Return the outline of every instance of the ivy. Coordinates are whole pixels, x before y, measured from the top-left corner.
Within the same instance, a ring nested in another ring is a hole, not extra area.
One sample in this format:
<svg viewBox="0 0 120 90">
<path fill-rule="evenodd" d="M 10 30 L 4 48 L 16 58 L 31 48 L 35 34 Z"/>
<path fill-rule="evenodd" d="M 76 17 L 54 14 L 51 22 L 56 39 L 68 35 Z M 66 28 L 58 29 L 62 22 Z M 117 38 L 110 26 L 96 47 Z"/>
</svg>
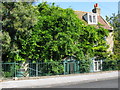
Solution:
<svg viewBox="0 0 120 90">
<path fill-rule="evenodd" d="M 101 27 L 97 28 L 95 26 L 87 25 L 81 20 L 80 20 L 71 8 L 64 9 L 54 5 L 55 4 L 47 4 L 46 2 L 42 2 L 44 3 L 41 3 L 37 6 L 32 6 L 31 4 L 23 3 L 2 3 L 2 7 L 6 7 L 3 11 L 3 15 L 4 19 L 2 20 L 4 24 L 3 33 L 7 30 L 8 36 L 4 36 L 3 40 L 7 38 L 6 37 L 10 37 L 10 39 L 8 38 L 9 40 L 3 43 L 5 47 L 3 57 L 9 56 L 7 57 L 9 58 L 4 60 L 8 60 L 9 59 L 15 61 L 24 60 L 22 61 L 32 60 L 36 61 L 38 60 L 43 62 L 46 60 L 60 61 L 67 56 L 76 56 L 79 60 L 84 57 L 86 57 L 89 53 L 89 57 L 93 57 L 97 56 L 99 58 L 104 58 L 108 55 L 107 54 L 106 52 L 108 47 L 107 46 L 106 41 L 104 41 L 104 37 L 108 35 L 108 34 L 107 30 Z M 11 6 L 11 10 L 8 17 L 5 15 L 7 14 L 6 10 L 8 10 L 7 6 Z M 9 20 L 11 21 L 6 21 L 9 16 Z M 16 17 L 13 21 L 12 17 Z M 20 9 L 21 8 L 24 10 L 20 11 Z"/>
</svg>

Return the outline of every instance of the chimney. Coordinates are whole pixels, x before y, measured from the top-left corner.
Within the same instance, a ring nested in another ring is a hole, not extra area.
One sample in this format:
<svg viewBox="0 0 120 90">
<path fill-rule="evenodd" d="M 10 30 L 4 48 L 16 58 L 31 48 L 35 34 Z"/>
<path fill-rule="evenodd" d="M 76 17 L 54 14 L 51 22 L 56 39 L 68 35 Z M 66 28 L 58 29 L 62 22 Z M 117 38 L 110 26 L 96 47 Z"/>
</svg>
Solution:
<svg viewBox="0 0 120 90">
<path fill-rule="evenodd" d="M 97 13 L 99 16 L 101 12 L 101 10 L 102 9 L 98 8 L 98 3 L 97 3 L 95 4 L 94 5 L 94 9 L 92 11 L 93 13 Z"/>
</svg>

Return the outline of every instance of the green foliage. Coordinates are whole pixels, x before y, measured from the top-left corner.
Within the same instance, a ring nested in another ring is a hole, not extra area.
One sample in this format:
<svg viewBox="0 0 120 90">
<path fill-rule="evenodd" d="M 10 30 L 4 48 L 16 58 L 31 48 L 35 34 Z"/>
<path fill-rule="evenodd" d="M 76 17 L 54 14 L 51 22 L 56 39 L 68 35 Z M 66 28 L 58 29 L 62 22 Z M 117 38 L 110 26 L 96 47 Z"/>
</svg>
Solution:
<svg viewBox="0 0 120 90">
<path fill-rule="evenodd" d="M 48 70 L 47 70 L 43 68 L 43 72 L 47 72 L 50 74 L 54 74 L 63 73 L 63 67 L 62 65 L 57 63 L 67 56 L 76 56 L 78 60 L 82 61 L 81 62 L 81 72 L 89 72 L 90 68 L 90 58 L 95 56 L 99 59 L 105 58 L 108 54 L 107 55 L 106 51 L 108 47 L 105 40 L 104 41 L 104 37 L 108 35 L 108 31 L 99 25 L 99 28 L 93 27 L 95 26 L 86 25 L 83 21 L 79 19 L 72 9 L 68 8 L 67 9 L 63 9 L 59 7 L 54 5 L 54 4 L 50 5 L 45 2 L 44 3 L 40 3 L 39 5 L 35 7 L 30 4 L 24 2 L 24 3 L 20 2 L 14 3 L 15 2 L 12 2 L 8 3 L 1 3 L 1 4 L 4 9 L 2 10 L 1 11 L 3 19 L 0 23 L 2 23 L 3 27 L 2 31 L 3 33 L 3 40 L 7 39 L 8 40 L 4 41 L 3 46 L 6 46 L 3 48 L 4 54 L 3 52 L 4 61 L 21 61 L 32 60 L 37 61 L 54 63 L 55 64 L 44 65 L 45 68 L 49 66 Z M 89 59 L 87 58 L 89 55 Z"/>
<path fill-rule="evenodd" d="M 105 56 L 107 47 L 106 42 L 105 40 L 104 42 L 104 37 L 108 35 L 108 34 L 107 30 L 100 27 L 97 29 L 94 27 L 89 25 L 87 26 L 76 16 L 73 10 L 69 8 L 67 9 L 63 9 L 59 7 L 54 6 L 54 4 L 50 5 L 46 3 L 42 3 L 38 5 L 39 14 L 38 18 L 38 22 L 37 24 L 32 31 L 32 33 L 31 38 L 26 39 L 25 44 L 22 46 L 24 47 L 22 51 L 23 52 L 31 59 L 40 59 L 44 61 L 45 59 L 49 60 L 51 59 L 55 61 L 57 61 L 61 60 L 65 57 L 74 55 L 78 57 L 76 58 L 81 58 L 81 54 L 85 55 L 85 54 L 89 53 L 91 54 L 90 57 L 97 56 L 101 58 L 102 58 Z M 31 52 L 26 53 L 27 49 Z M 27 48 L 26 47 L 29 47 L 29 49 Z"/>
<path fill-rule="evenodd" d="M 106 35 L 106 38 L 108 34 L 108 30 L 104 29 L 101 24 L 98 24 L 98 28 L 95 27 L 90 25 L 86 25 L 82 20 L 80 20 L 71 8 L 64 9 L 54 5 L 54 3 L 52 4 L 48 4 L 45 2 L 41 3 L 37 6 L 32 6 L 32 4 L 27 2 L 5 2 L 0 4 L 1 7 L 0 12 L 2 19 L 0 23 L 2 26 L 2 30 L 0 30 L 0 38 L 2 41 L 2 56 L 3 62 L 12 62 L 16 61 L 25 62 L 28 60 L 33 60 L 34 63 L 41 62 L 43 63 L 38 64 L 38 71 L 39 69 L 38 75 L 54 75 L 63 74 L 64 70 L 63 63 L 61 63 L 62 59 L 66 57 L 67 56 L 75 56 L 79 61 L 80 59 L 80 72 L 90 72 L 91 64 L 91 58 L 96 57 L 98 58 L 96 59 L 103 59 L 107 57 L 108 55 L 107 51 L 108 45 L 107 45 L 105 40 L 104 39 Z M 115 36 L 116 36 L 115 41 L 116 48 L 114 49 L 116 54 L 115 58 L 120 59 L 119 56 L 119 39 L 120 34 L 119 32 L 120 30 L 115 27 L 120 25 L 118 23 L 116 24 L 115 18 L 111 20 L 114 21 L 114 25 L 116 33 Z M 109 59 L 104 62 L 104 70 L 114 70 L 118 69 L 118 61 L 117 61 L 113 59 Z M 4 76 L 7 77 L 13 77 L 15 74 L 15 70 L 20 70 L 21 66 L 19 65 L 13 66 L 15 65 L 9 66 L 8 64 L 7 69 L 8 70 L 3 70 L 4 72 Z M 36 73 L 36 64 L 32 63 L 30 67 L 34 68 L 33 69 L 30 74 Z"/>
<path fill-rule="evenodd" d="M 4 77 L 10 77 L 14 75 L 10 72 L 4 72 Z"/>
<path fill-rule="evenodd" d="M 104 71 L 111 70 L 119 70 L 119 65 L 117 60 L 113 60 L 110 59 L 106 60 L 103 62 L 103 69 Z"/>
<path fill-rule="evenodd" d="M 3 33 L 3 40 L 2 38 L 3 42 L 2 44 L 3 48 L 3 52 L 2 57 L 3 57 L 3 61 L 14 61 L 18 58 L 17 55 L 21 54 L 19 53 L 22 46 L 21 43 L 22 42 L 21 39 L 23 40 L 27 37 L 22 37 L 24 36 L 28 33 L 33 26 L 37 23 L 37 20 L 36 15 L 37 17 L 36 7 L 32 6 L 32 4 L 31 3 L 23 2 L 2 2 L 1 4 L 0 2 L 1 9 L 0 7 L 0 12 L 2 19 L 0 22 L 1 26 L 2 24 L 2 28 L 1 32 Z M 19 58 L 21 57 L 22 58 L 20 55 Z"/>
<path fill-rule="evenodd" d="M 79 44 L 79 40 L 78 39 L 81 32 L 80 29 L 80 27 L 83 22 L 82 22 L 77 18 L 72 9 L 63 9 L 59 7 L 54 7 L 56 6 L 52 5 L 51 6 L 45 3 L 41 3 L 43 4 L 38 5 L 39 13 L 40 11 L 40 16 L 38 17 L 39 21 L 38 22 L 38 26 L 37 24 L 34 30 L 40 33 L 38 35 L 42 37 L 38 37 L 41 39 L 39 45 L 40 43 L 41 49 L 41 58 L 47 59 L 60 60 L 67 55 L 73 55 L 79 51 L 79 49 L 77 45 Z"/>
<path fill-rule="evenodd" d="M 36 19 L 35 15 L 36 17 L 35 13 L 36 15 L 35 11 L 36 12 L 34 7 L 29 3 L 25 2 L 3 2 L 2 4 L 1 2 L 2 8 L 2 13 L 1 11 L 2 15 L 2 19 L 3 31 L 8 31 L 10 34 L 11 35 L 15 36 L 16 31 L 23 31 L 27 30 L 35 25 L 33 24 L 36 23 Z"/>
<path fill-rule="evenodd" d="M 11 39 L 8 32 L 5 32 L 1 33 L 0 37 L 2 41 L 2 53 L 4 54 L 8 52 L 9 50 Z"/>
<path fill-rule="evenodd" d="M 86 73 L 90 72 L 91 66 L 92 64 L 92 60 L 90 55 L 92 54 L 86 54 L 88 55 L 83 55 L 81 59 L 80 60 L 80 72 L 82 73 Z"/>
<path fill-rule="evenodd" d="M 82 73 L 86 73 L 90 72 L 90 67 L 91 63 L 90 60 L 81 60 L 80 63 L 80 72 Z"/>
<path fill-rule="evenodd" d="M 106 20 L 114 27 L 114 53 L 117 59 L 120 59 L 120 15 L 116 14 L 118 15 L 112 14 L 112 16 L 110 17 L 106 16 Z"/>
<path fill-rule="evenodd" d="M 49 60 L 45 60 L 44 64 L 42 65 L 44 65 L 42 69 L 43 76 L 44 75 L 58 75 L 63 74 L 64 69 L 63 64 L 63 63 L 57 61 Z"/>
<path fill-rule="evenodd" d="M 119 60 L 117 56 L 116 58 L 116 55 L 111 55 L 107 57 L 103 62 L 103 69 L 104 71 L 109 70 L 120 70 L 120 65 L 119 67 L 120 62 L 120 58 Z"/>
<path fill-rule="evenodd" d="M 7 64 L 3 63 L 3 69 L 4 67 L 3 72 L 4 70 L 3 75 L 5 77 L 14 77 L 16 75 L 14 74 L 18 74 L 16 73 L 17 71 L 20 67 L 21 66 L 14 64 L 16 63 L 11 64 Z"/>
</svg>

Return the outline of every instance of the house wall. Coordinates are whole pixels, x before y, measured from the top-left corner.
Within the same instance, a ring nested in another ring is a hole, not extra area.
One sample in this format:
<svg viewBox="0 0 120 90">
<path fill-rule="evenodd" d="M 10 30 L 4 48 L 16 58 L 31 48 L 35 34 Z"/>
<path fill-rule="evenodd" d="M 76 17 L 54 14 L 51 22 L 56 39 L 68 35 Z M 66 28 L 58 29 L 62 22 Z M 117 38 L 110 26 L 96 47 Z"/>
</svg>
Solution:
<svg viewBox="0 0 120 90">
<path fill-rule="evenodd" d="M 110 31 L 108 37 L 106 39 L 107 43 L 109 46 L 108 51 L 107 49 L 108 53 L 110 51 L 113 55 L 113 48 L 114 44 L 113 35 L 113 31 Z"/>
</svg>

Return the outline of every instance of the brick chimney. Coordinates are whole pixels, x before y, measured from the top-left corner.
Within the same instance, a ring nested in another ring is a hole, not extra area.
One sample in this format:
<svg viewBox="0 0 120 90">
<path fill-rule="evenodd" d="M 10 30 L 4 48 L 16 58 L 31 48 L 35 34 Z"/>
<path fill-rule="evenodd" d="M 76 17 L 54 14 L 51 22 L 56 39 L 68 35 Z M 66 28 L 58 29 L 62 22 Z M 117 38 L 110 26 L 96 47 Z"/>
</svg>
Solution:
<svg viewBox="0 0 120 90">
<path fill-rule="evenodd" d="M 93 13 L 97 13 L 99 16 L 101 12 L 101 10 L 98 6 L 98 3 L 97 3 L 95 4 L 94 5 L 94 9 L 92 11 Z"/>
</svg>

